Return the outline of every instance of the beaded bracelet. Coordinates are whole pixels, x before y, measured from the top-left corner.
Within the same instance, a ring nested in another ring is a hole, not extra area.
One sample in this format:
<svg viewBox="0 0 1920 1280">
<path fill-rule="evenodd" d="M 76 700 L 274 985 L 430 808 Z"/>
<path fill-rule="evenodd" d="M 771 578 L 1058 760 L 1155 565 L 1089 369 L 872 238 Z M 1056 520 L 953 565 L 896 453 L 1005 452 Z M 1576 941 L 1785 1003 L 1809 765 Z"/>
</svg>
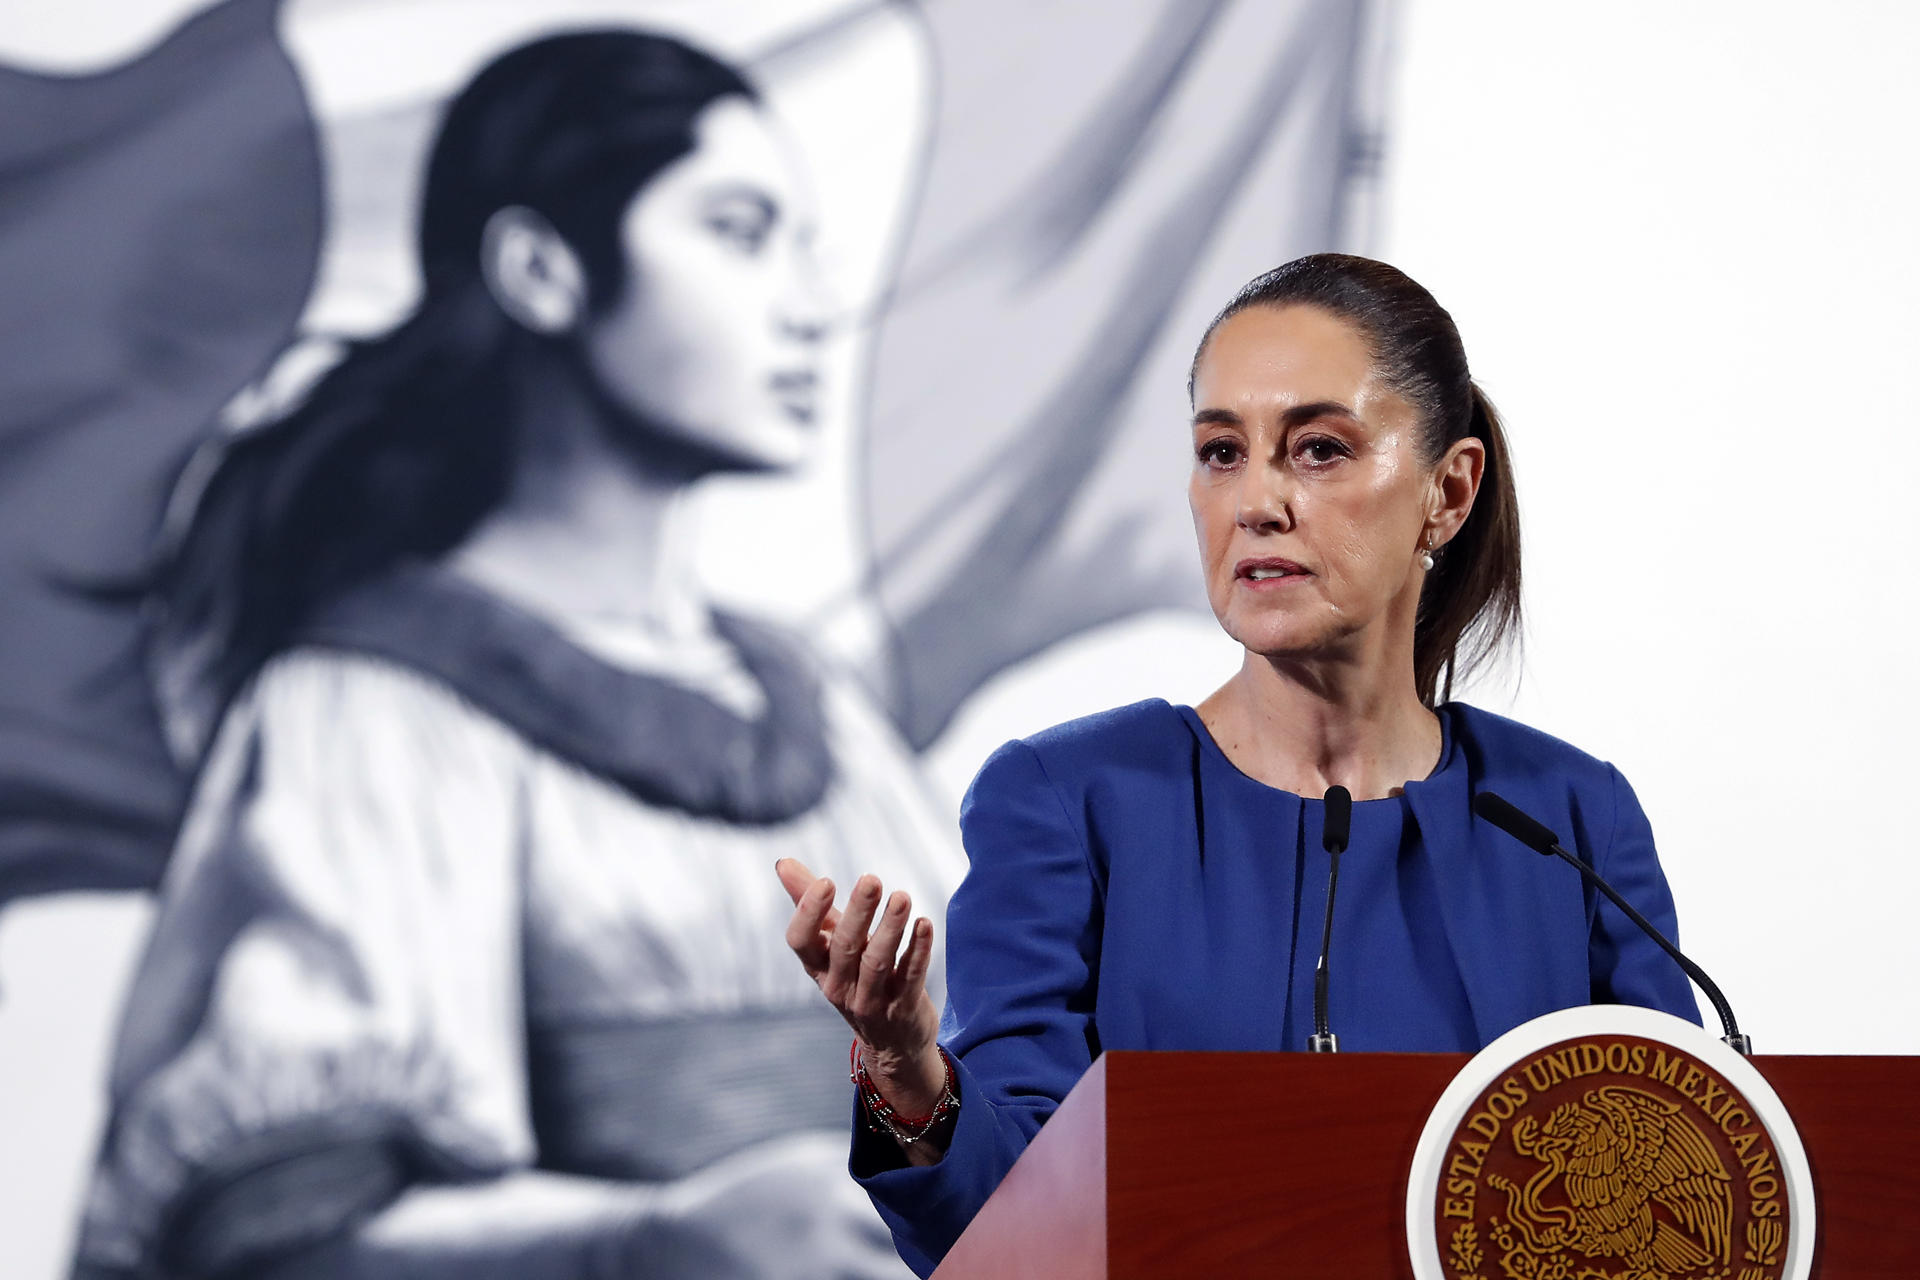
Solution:
<svg viewBox="0 0 1920 1280">
<path fill-rule="evenodd" d="M 945 1119 L 956 1111 L 960 1103 L 953 1063 L 944 1048 L 939 1048 L 945 1073 L 940 1097 L 930 1115 L 923 1117 L 903 1117 L 885 1098 L 874 1083 L 865 1064 L 860 1041 L 856 1037 L 850 1048 L 850 1078 L 856 1087 L 870 1127 L 876 1133 L 887 1133 L 903 1146 L 909 1146 L 928 1137 Z"/>
</svg>

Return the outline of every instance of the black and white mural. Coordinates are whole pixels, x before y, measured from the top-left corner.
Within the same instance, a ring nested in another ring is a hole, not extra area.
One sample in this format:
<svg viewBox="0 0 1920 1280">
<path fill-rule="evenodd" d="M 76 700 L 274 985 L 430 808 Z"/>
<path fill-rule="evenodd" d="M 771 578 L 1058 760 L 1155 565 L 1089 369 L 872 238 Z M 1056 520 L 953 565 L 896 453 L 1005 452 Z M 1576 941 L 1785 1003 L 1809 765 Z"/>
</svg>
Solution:
<svg viewBox="0 0 1920 1280">
<path fill-rule="evenodd" d="M 903 1276 L 845 1164 L 847 1034 L 786 951 L 778 856 L 847 882 L 870 869 L 935 911 L 964 869 L 951 813 L 931 799 L 922 758 L 986 682 L 1068 638 L 1147 610 L 1201 608 L 1182 484 L 1185 363 L 1205 319 L 1242 279 L 1301 252 L 1361 243 L 1384 14 L 1327 0 L 871 1 L 233 0 L 185 7 L 97 67 L 0 69 L 0 901 L 113 889 L 154 902 L 98 1085 L 104 1118 L 56 1235 L 77 1276 Z"/>
</svg>

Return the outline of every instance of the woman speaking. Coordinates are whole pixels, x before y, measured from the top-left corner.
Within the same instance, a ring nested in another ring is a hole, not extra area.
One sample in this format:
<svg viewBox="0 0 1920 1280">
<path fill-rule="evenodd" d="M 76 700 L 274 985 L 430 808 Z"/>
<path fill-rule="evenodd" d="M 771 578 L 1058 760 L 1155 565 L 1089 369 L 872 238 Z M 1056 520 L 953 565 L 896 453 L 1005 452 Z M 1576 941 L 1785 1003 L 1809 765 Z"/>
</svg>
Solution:
<svg viewBox="0 0 1920 1280">
<path fill-rule="evenodd" d="M 1299 1050 L 1307 1045 L 1326 880 L 1321 794 L 1337 783 L 1356 799 L 1334 922 L 1330 1001 L 1343 1045 L 1356 1050 L 1469 1051 L 1536 1015 L 1589 1002 L 1636 1003 L 1699 1020 L 1686 978 L 1656 946 L 1555 861 L 1536 858 L 1471 812 L 1473 794 L 1494 789 L 1548 824 L 1670 936 L 1675 914 L 1644 812 L 1612 766 L 1518 723 L 1446 699 L 1455 673 L 1498 650 L 1519 625 L 1520 569 L 1517 505 L 1506 443 L 1449 315 L 1418 283 L 1381 262 L 1331 253 L 1299 259 L 1251 281 L 1206 330 L 1193 363 L 1190 499 L 1210 603 L 1223 629 L 1246 650 L 1240 671 L 1196 708 L 1150 700 L 1059 726 L 997 750 L 977 775 L 960 813 L 970 872 L 948 907 L 946 1019 L 925 991 L 934 933 L 904 894 L 863 875 L 837 911 L 833 884 L 789 858 L 777 870 L 796 903 L 787 941 L 853 1032 L 858 1105 L 852 1164 L 917 1272 L 931 1271 L 1067 1092 L 1103 1050 Z"/>
</svg>

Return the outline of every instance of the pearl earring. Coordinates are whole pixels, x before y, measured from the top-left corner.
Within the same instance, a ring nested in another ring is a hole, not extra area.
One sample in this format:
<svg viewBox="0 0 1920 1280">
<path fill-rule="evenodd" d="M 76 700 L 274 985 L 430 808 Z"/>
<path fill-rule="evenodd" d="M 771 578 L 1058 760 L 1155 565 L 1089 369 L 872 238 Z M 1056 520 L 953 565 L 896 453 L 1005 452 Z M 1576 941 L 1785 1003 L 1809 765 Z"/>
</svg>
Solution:
<svg viewBox="0 0 1920 1280">
<path fill-rule="evenodd" d="M 1435 568 L 1435 558 L 1432 551 L 1432 535 L 1430 531 L 1425 536 L 1425 544 L 1419 558 L 1422 570 L 1430 572 Z"/>
</svg>

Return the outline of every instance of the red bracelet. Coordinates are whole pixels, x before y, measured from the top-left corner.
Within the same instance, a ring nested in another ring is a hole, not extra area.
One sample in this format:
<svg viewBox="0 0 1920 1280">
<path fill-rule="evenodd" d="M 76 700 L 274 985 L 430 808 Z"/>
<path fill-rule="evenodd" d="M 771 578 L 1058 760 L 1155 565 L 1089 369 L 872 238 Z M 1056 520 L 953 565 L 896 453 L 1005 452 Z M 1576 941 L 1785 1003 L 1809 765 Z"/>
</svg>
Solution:
<svg viewBox="0 0 1920 1280">
<path fill-rule="evenodd" d="M 941 1055 L 944 1069 L 942 1093 L 930 1115 L 923 1117 L 903 1117 L 881 1094 L 867 1070 L 860 1040 L 856 1037 L 850 1047 L 850 1078 L 855 1085 L 872 1131 L 886 1133 L 906 1147 L 924 1139 L 958 1108 L 960 1102 L 953 1062 L 943 1047 L 937 1047 Z"/>
</svg>

